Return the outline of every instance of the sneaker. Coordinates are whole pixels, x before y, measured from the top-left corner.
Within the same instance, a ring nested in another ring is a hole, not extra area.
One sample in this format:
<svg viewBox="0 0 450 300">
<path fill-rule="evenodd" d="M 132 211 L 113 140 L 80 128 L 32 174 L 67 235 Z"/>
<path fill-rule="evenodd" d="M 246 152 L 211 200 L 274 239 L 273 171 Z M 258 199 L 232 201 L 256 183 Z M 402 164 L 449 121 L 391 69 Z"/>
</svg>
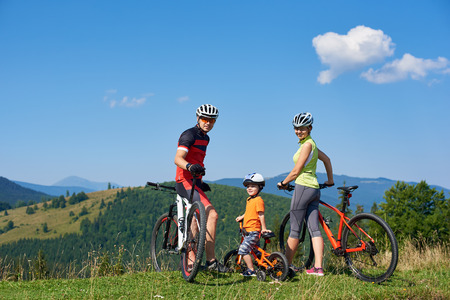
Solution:
<svg viewBox="0 0 450 300">
<path fill-rule="evenodd" d="M 249 269 L 247 269 L 247 270 L 240 274 L 243 276 L 248 277 L 252 277 L 256 276 L 256 272 Z"/>
<path fill-rule="evenodd" d="M 289 269 L 293 271 L 293 272 L 297 272 L 296 273 L 301 271 L 301 269 L 292 264 L 289 266 Z"/>
<path fill-rule="evenodd" d="M 324 276 L 323 268 L 318 268 L 312 267 L 311 269 L 307 270 L 306 271 L 307 274 L 312 275 L 320 276 Z"/>
<path fill-rule="evenodd" d="M 215 271 L 221 273 L 226 273 L 231 271 L 230 269 L 219 262 L 218 263 L 217 259 L 215 259 L 211 262 L 206 262 L 206 267 L 208 271 Z"/>
</svg>

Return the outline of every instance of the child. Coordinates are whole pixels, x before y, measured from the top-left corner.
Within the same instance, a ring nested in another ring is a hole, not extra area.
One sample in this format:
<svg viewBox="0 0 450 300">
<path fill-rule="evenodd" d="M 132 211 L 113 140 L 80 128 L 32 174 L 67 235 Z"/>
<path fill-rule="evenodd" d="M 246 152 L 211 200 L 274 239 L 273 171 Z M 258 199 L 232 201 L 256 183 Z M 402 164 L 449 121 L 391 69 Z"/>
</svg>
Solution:
<svg viewBox="0 0 450 300">
<path fill-rule="evenodd" d="M 244 276 L 256 276 L 252 260 L 250 253 L 253 247 L 259 243 L 261 233 L 270 232 L 266 227 L 264 215 L 264 200 L 258 195 L 265 185 L 265 181 L 262 175 L 257 173 L 253 173 L 246 176 L 242 184 L 247 188 L 248 195 L 245 214 L 237 217 L 235 222 L 239 222 L 243 220 L 243 228 L 245 235 L 244 239 L 239 248 L 238 254 L 243 256 L 243 258 L 248 268 L 241 274 Z"/>
</svg>

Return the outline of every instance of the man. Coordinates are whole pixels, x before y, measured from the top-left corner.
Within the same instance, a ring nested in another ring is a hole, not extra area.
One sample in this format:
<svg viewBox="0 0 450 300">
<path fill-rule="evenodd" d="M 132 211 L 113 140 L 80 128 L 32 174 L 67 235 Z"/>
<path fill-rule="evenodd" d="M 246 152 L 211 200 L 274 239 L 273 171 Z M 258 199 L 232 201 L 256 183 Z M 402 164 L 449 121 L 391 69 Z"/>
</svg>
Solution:
<svg viewBox="0 0 450 300">
<path fill-rule="evenodd" d="M 207 229 L 205 250 L 206 254 L 206 266 L 208 270 L 227 273 L 228 269 L 220 263 L 215 256 L 215 245 L 216 227 L 218 218 L 218 214 L 206 195 L 205 192 L 210 190 L 209 185 L 203 182 L 201 176 L 204 175 L 204 159 L 209 140 L 208 132 L 212 130 L 219 114 L 218 109 L 212 105 L 208 104 L 203 104 L 196 110 L 197 122 L 196 126 L 186 130 L 181 135 L 178 142 L 178 146 L 174 161 L 177 166 L 176 177 L 176 187 L 177 193 L 188 199 L 193 187 L 193 173 L 198 177 L 194 192 L 194 196 L 193 201 L 201 201 L 205 207 L 207 220 Z"/>
</svg>

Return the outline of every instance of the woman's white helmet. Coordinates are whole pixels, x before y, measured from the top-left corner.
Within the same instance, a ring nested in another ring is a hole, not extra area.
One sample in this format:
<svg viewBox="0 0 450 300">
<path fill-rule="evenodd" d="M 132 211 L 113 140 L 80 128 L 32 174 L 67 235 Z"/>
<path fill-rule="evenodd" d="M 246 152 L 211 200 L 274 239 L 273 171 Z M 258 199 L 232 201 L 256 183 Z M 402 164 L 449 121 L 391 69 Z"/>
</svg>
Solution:
<svg viewBox="0 0 450 300">
<path fill-rule="evenodd" d="M 217 119 L 219 115 L 219 113 L 218 109 L 214 106 L 210 104 L 204 104 L 197 108 L 196 113 L 197 117 L 201 117 L 208 118 Z"/>
<path fill-rule="evenodd" d="M 257 173 L 252 173 L 245 176 L 243 183 L 243 184 L 246 188 L 248 184 L 253 183 L 258 185 L 262 188 L 261 189 L 265 186 L 265 182 L 264 178 L 261 174 Z"/>
<path fill-rule="evenodd" d="M 303 113 L 300 113 L 294 116 L 293 122 L 292 123 L 294 127 L 296 127 L 309 126 L 313 124 L 313 118 L 311 113 L 307 112 Z"/>
</svg>

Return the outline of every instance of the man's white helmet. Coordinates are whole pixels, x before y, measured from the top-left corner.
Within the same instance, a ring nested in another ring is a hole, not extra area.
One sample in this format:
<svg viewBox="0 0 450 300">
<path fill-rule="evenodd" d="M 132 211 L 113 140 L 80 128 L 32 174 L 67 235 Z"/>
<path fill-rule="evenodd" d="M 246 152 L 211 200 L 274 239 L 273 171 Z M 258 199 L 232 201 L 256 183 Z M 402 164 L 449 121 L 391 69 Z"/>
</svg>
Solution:
<svg viewBox="0 0 450 300">
<path fill-rule="evenodd" d="M 265 186 L 265 182 L 264 178 L 261 174 L 257 173 L 250 173 L 252 174 L 248 174 L 244 179 L 243 184 L 246 188 L 248 184 L 253 183 L 259 185 L 261 188 Z"/>
<path fill-rule="evenodd" d="M 313 118 L 311 113 L 307 112 L 303 113 L 300 113 L 294 116 L 293 122 L 292 123 L 294 127 L 296 127 L 309 126 L 313 124 Z"/>
<path fill-rule="evenodd" d="M 197 108 L 196 113 L 197 117 L 201 117 L 208 118 L 217 119 L 219 115 L 219 113 L 218 109 L 214 106 L 210 104 L 204 104 Z"/>
</svg>

